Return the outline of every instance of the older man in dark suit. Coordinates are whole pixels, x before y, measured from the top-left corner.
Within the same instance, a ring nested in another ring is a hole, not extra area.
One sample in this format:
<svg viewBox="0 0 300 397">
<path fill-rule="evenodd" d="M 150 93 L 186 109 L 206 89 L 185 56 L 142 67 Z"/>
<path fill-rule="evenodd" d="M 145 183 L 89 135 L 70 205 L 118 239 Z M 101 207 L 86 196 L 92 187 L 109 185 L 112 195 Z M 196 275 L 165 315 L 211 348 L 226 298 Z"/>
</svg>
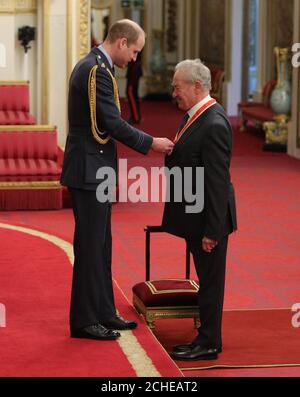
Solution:
<svg viewBox="0 0 300 397">
<path fill-rule="evenodd" d="M 137 325 L 135 321 L 125 320 L 117 314 L 114 301 L 111 268 L 111 200 L 98 200 L 96 196 L 97 186 L 104 180 L 96 178 L 97 171 L 107 167 L 115 172 L 117 165 L 116 140 L 145 155 L 151 149 L 158 152 L 169 153 L 174 144 L 166 138 L 155 138 L 131 126 L 121 118 L 118 90 L 114 74 L 114 64 L 124 69 L 129 62 L 135 60 L 145 43 L 145 33 L 138 24 L 129 20 L 120 20 L 112 26 L 103 44 L 93 50 L 75 66 L 70 79 L 68 108 L 69 132 L 66 145 L 61 182 L 68 187 L 71 194 L 75 221 L 74 250 L 75 255 L 70 312 L 71 337 L 102 340 L 117 339 L 120 335 L 116 330 L 134 329 Z"/>
<path fill-rule="evenodd" d="M 169 187 L 170 199 L 165 205 L 162 225 L 165 231 L 186 239 L 189 248 L 192 253 L 200 285 L 199 294 L 199 308 L 201 325 L 194 341 L 190 344 L 175 346 L 171 355 L 174 359 L 183 360 L 216 359 L 222 350 L 221 328 L 225 278 L 225 270 L 228 236 L 236 227 L 236 216 L 234 190 L 231 183 L 229 170 L 232 148 L 232 133 L 230 124 L 223 108 L 210 97 L 211 80 L 210 71 L 200 60 L 184 60 L 177 65 L 173 80 L 173 95 L 180 109 L 186 112 L 181 125 L 175 138 L 175 145 L 172 153 L 166 157 L 166 166 L 170 169 L 177 167 L 184 172 L 185 167 L 189 167 L 194 171 L 199 167 L 204 167 L 204 206 L 202 211 L 191 211 L 191 203 L 185 200 L 187 191 L 183 191 L 181 203 L 174 200 L 174 192 L 178 187 L 172 178 Z M 195 186 L 201 182 L 196 176 L 201 175 L 194 172 L 190 184 L 186 183 L 185 187 L 189 186 L 189 196 L 200 190 Z"/>
</svg>

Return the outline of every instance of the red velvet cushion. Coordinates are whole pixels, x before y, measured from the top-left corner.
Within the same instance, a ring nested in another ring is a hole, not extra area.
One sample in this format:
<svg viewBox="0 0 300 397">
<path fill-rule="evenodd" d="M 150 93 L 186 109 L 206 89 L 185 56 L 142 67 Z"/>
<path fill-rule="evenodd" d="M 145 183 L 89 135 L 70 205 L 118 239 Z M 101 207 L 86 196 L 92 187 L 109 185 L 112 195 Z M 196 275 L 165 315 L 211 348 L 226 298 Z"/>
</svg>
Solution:
<svg viewBox="0 0 300 397">
<path fill-rule="evenodd" d="M 259 102 L 249 101 L 245 101 L 247 102 L 240 102 L 238 105 L 239 108 L 250 107 L 257 107 L 264 106 L 264 104 Z"/>
<path fill-rule="evenodd" d="M 194 306 L 198 304 L 197 301 L 198 291 L 199 287 L 197 282 L 193 280 L 177 279 L 160 279 L 162 280 L 147 281 L 136 284 L 133 288 L 133 293 L 143 302 L 146 307 L 177 306 Z"/>
<path fill-rule="evenodd" d="M 25 159 L 21 158 L 17 159 L 0 159 L 0 177 L 4 177 L 3 179 L 7 181 L 16 180 L 15 178 L 10 178 L 8 177 L 22 176 L 20 177 L 29 176 L 47 176 L 51 175 L 54 176 L 59 177 L 61 170 L 55 161 L 42 159 Z M 38 180 L 35 177 L 34 180 Z M 22 178 L 18 180 L 23 180 Z M 29 180 L 25 178 L 25 180 Z"/>
<path fill-rule="evenodd" d="M 242 113 L 244 118 L 250 118 L 261 121 L 272 121 L 274 116 L 274 113 L 271 108 L 262 106 L 257 106 L 259 107 L 255 107 L 243 108 Z"/>
<path fill-rule="evenodd" d="M 0 110 L 17 110 L 25 112 L 29 112 L 29 84 L 18 84 L 16 85 L 0 85 Z"/>
<path fill-rule="evenodd" d="M 31 125 L 36 124 L 36 120 L 35 117 L 30 114 L 26 112 L 13 110 L 0 110 L 0 124 L 3 125 Z"/>
<path fill-rule="evenodd" d="M 19 132 L 12 132 L 6 131 L 0 132 L 0 159 L 41 159 L 57 161 L 57 136 L 56 131 L 28 131 L 24 130 Z"/>
</svg>

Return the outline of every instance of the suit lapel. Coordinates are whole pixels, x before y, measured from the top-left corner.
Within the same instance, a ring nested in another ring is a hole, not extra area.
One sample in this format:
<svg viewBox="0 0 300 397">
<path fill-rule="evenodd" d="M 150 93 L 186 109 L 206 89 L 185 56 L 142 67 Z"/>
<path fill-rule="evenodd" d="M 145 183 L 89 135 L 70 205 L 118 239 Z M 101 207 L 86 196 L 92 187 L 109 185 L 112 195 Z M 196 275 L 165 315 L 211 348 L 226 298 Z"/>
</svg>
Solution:
<svg viewBox="0 0 300 397">
<path fill-rule="evenodd" d="M 214 104 L 196 119 L 191 125 L 184 133 L 175 145 L 172 153 L 173 153 L 180 149 L 185 142 L 195 133 L 199 133 L 199 129 L 200 129 L 205 125 L 205 121 L 209 114 L 212 108 L 213 109 L 214 108 L 216 104 Z"/>
</svg>

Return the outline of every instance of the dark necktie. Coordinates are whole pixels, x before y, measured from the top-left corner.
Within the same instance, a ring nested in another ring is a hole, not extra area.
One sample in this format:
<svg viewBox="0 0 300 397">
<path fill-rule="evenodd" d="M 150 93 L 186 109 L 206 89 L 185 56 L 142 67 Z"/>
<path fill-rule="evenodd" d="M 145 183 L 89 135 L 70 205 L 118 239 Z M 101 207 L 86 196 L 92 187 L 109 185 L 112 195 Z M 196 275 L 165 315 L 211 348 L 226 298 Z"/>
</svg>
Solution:
<svg viewBox="0 0 300 397">
<path fill-rule="evenodd" d="M 182 135 L 181 132 L 184 127 L 186 124 L 189 118 L 189 114 L 187 112 L 183 117 L 180 124 L 174 140 L 174 142 L 178 142 L 177 141 L 181 136 Z"/>
<path fill-rule="evenodd" d="M 181 131 L 187 122 L 189 118 L 189 114 L 187 112 L 183 117 L 180 124 L 178 131 Z"/>
</svg>

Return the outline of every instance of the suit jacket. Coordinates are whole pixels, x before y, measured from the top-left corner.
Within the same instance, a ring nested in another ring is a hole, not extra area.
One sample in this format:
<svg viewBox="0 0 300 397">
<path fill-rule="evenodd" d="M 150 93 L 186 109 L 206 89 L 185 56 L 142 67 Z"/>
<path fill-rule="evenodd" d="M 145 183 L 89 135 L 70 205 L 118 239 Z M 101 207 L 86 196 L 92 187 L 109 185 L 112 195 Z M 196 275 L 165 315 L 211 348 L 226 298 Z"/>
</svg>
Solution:
<svg viewBox="0 0 300 397">
<path fill-rule="evenodd" d="M 165 166 L 169 168 L 179 167 L 183 174 L 184 167 L 190 167 L 195 171 L 196 167 L 204 167 L 204 209 L 198 213 L 186 213 L 186 205 L 191 205 L 187 201 L 177 202 L 172 198 L 174 190 L 174 182 L 172 178 L 169 179 L 170 202 L 165 203 L 162 225 L 165 231 L 191 240 L 200 239 L 204 236 L 219 241 L 224 236 L 229 234 L 237 228 L 235 201 L 234 189 L 230 179 L 230 174 L 229 170 L 232 151 L 232 132 L 230 124 L 223 109 L 219 104 L 215 104 L 206 110 L 185 132 L 175 145 L 172 154 L 166 157 Z M 194 194 L 197 181 L 195 172 L 193 172 L 192 187 Z"/>
<path fill-rule="evenodd" d="M 109 63 L 105 56 L 96 46 L 91 52 L 76 65 L 70 77 L 68 107 L 69 130 L 66 145 L 61 180 L 62 184 L 70 187 L 91 190 L 96 190 L 101 180 L 96 179 L 96 172 L 101 167 L 111 167 L 116 171 L 117 165 L 116 144 L 115 140 L 119 141 L 139 152 L 145 154 L 149 151 L 153 140 L 151 136 L 131 126 L 121 118 L 120 113 L 115 103 L 112 79 L 106 69 L 100 66 L 104 64 L 113 74 Z M 99 144 L 92 135 L 88 89 L 88 82 L 91 69 L 98 64 L 96 78 L 96 110 L 97 124 L 100 131 L 110 135 L 111 139 L 105 144 Z"/>
</svg>

